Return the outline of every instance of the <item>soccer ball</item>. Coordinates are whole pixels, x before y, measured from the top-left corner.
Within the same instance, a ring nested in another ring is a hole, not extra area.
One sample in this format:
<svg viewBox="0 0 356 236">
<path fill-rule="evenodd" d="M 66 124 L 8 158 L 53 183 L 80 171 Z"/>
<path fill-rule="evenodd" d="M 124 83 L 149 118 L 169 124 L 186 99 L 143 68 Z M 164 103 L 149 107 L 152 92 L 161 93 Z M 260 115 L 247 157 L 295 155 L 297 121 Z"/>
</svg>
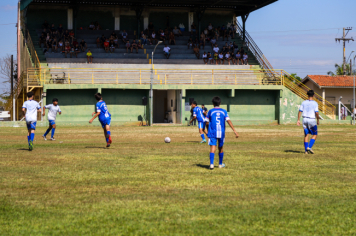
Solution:
<svg viewBox="0 0 356 236">
<path fill-rule="evenodd" d="M 164 141 L 166 142 L 164 143 L 170 143 L 171 141 L 172 140 L 168 137 L 166 137 Z"/>
</svg>

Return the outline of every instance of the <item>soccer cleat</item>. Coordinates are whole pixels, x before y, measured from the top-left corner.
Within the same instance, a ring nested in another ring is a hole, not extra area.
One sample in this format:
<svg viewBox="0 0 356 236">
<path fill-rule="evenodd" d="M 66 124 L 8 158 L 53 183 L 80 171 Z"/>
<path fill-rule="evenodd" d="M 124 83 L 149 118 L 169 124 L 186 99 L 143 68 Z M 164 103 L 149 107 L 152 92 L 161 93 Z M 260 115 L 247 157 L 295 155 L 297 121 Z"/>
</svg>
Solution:
<svg viewBox="0 0 356 236">
<path fill-rule="evenodd" d="M 221 165 L 219 165 L 219 168 L 225 168 L 225 164 L 224 163 Z"/>
<path fill-rule="evenodd" d="M 214 166 L 215 165 L 211 164 L 209 169 L 212 170 L 214 169 Z"/>
<path fill-rule="evenodd" d="M 201 143 L 206 143 L 207 141 L 205 139 L 200 142 Z"/>
<path fill-rule="evenodd" d="M 52 141 L 56 141 L 55 140 L 53 137 L 49 139 Z"/>
<path fill-rule="evenodd" d="M 45 135 L 42 136 L 46 142 L 47 139 Z"/>
<path fill-rule="evenodd" d="M 307 148 L 307 152 L 310 154 L 314 154 L 314 152 L 311 148 Z"/>
<path fill-rule="evenodd" d="M 112 142 L 111 135 L 109 138 L 109 142 L 107 143 L 111 144 Z"/>
<path fill-rule="evenodd" d="M 110 142 L 108 142 L 106 147 L 110 147 Z"/>
<path fill-rule="evenodd" d="M 33 149 L 33 142 L 31 140 L 29 143 L 29 151 L 32 151 Z"/>
<path fill-rule="evenodd" d="M 305 154 L 309 154 L 308 151 L 305 151 Z"/>
</svg>

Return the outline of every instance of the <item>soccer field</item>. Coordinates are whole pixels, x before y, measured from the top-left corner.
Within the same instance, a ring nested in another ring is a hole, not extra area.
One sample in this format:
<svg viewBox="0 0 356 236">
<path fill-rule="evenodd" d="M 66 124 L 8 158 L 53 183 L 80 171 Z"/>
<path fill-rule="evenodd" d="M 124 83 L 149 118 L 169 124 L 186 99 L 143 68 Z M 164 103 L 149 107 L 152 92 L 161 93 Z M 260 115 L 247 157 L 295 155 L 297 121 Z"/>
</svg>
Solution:
<svg viewBox="0 0 356 236">
<path fill-rule="evenodd" d="M 318 235 L 337 235 L 356 234 L 356 161 L 355 128 L 349 125 L 319 126 L 319 136 L 313 148 L 315 155 L 304 155 L 302 127 L 291 126 L 236 126 L 241 138 L 235 139 L 229 127 L 224 148 L 226 168 L 209 170 L 209 145 L 199 144 L 201 140 L 196 127 L 112 127 L 113 145 L 107 150 L 102 127 L 57 127 L 55 137 L 58 141 L 44 141 L 41 137 L 46 127 L 37 128 L 33 152 L 27 150 L 26 128 L 0 128 L 0 235 Z M 173 143 L 165 144 L 163 139 L 169 135 Z M 218 164 L 217 154 L 214 165 Z"/>
</svg>

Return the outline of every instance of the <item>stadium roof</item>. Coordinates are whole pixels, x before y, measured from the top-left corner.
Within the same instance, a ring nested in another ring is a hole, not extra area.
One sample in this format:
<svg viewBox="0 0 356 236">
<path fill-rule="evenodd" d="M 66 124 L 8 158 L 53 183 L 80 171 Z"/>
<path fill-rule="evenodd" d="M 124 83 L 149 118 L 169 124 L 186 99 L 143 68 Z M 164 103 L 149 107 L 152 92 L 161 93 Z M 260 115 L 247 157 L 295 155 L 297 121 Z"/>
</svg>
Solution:
<svg viewBox="0 0 356 236">
<path fill-rule="evenodd" d="M 279 0 L 178 0 L 174 1 L 168 0 L 100 0 L 35 0 L 21 0 L 21 10 L 22 10 L 32 3 L 37 4 L 58 4 L 73 5 L 107 5 L 130 6 L 160 7 L 185 7 L 198 8 L 198 7 L 207 9 L 212 8 L 230 9 L 235 11 L 236 15 L 244 15 L 264 7 Z"/>
<path fill-rule="evenodd" d="M 319 75 L 307 75 L 302 81 L 304 84 L 309 81 L 310 81 L 316 85 L 320 88 L 349 88 L 353 87 L 353 82 L 354 76 L 337 76 Z"/>
</svg>

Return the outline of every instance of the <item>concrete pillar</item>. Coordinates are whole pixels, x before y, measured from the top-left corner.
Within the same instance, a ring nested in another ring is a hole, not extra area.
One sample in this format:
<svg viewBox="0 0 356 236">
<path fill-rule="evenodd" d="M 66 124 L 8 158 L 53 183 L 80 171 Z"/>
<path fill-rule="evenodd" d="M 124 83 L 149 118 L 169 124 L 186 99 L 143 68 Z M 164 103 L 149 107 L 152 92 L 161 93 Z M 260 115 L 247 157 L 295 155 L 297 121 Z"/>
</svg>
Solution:
<svg viewBox="0 0 356 236">
<path fill-rule="evenodd" d="M 73 15 L 73 9 L 68 9 L 67 12 L 68 28 L 68 30 L 73 30 L 73 18 L 74 20 Z"/>
<path fill-rule="evenodd" d="M 115 30 L 120 30 L 120 16 L 116 17 L 115 18 Z"/>
<path fill-rule="evenodd" d="M 186 124 L 185 121 L 186 123 L 185 118 L 185 103 L 186 93 L 186 89 L 182 89 L 181 104 L 180 103 L 181 107 L 181 122 L 184 126 Z"/>
<path fill-rule="evenodd" d="M 147 16 L 145 16 L 143 20 L 143 25 L 144 23 L 143 27 L 143 31 L 144 30 L 148 28 L 149 21 L 149 17 Z"/>
<path fill-rule="evenodd" d="M 191 26 L 194 21 L 194 12 L 189 12 L 188 15 L 188 21 L 189 33 L 191 30 Z"/>
</svg>

